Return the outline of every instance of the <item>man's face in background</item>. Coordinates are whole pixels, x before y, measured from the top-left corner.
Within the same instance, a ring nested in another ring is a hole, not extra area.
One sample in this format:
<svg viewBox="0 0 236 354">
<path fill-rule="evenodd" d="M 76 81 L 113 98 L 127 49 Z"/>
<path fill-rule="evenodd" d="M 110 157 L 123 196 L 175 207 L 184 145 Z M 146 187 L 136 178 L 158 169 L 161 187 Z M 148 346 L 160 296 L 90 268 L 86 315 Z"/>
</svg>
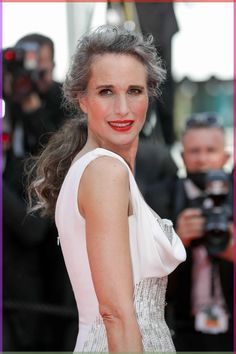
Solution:
<svg viewBox="0 0 236 354">
<path fill-rule="evenodd" d="M 225 143 L 224 134 L 222 130 L 216 127 L 192 128 L 187 131 L 182 138 L 183 150 L 182 156 L 186 167 L 187 171 L 191 173 L 204 172 L 208 171 L 212 169 L 221 169 L 226 162 L 229 156 L 225 149 Z"/>
</svg>

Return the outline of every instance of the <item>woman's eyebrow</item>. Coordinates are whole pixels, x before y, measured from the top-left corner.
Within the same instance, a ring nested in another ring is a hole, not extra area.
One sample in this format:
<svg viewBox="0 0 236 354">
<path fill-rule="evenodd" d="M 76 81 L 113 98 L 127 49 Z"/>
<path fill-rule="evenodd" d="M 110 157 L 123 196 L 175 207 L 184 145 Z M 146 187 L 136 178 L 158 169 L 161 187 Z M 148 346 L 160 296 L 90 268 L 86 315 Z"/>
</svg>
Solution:
<svg viewBox="0 0 236 354">
<path fill-rule="evenodd" d="M 95 88 L 97 89 L 108 88 L 112 88 L 115 86 L 111 85 L 109 85 L 103 84 L 105 85 L 100 85 Z"/>
<path fill-rule="evenodd" d="M 132 84 L 134 85 L 130 85 L 129 88 L 137 88 L 144 89 L 144 86 L 142 85 L 136 84 Z"/>
<path fill-rule="evenodd" d="M 109 84 L 106 84 L 102 85 L 96 86 L 96 89 L 103 89 L 105 88 L 110 89 L 114 87 L 114 85 Z M 144 89 L 144 86 L 142 85 L 136 84 L 132 84 L 131 86 L 130 84 L 128 88 L 139 88 Z"/>
</svg>

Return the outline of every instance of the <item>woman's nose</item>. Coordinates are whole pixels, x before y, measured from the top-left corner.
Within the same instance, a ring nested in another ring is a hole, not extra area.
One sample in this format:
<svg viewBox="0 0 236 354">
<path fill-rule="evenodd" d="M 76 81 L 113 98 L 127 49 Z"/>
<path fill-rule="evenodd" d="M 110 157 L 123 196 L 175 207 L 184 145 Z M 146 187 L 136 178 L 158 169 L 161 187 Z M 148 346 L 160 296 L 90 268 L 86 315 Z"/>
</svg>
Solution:
<svg viewBox="0 0 236 354">
<path fill-rule="evenodd" d="M 129 107 L 126 95 L 117 95 L 115 101 L 115 113 L 121 116 L 123 116 L 127 115 L 129 111 Z"/>
</svg>

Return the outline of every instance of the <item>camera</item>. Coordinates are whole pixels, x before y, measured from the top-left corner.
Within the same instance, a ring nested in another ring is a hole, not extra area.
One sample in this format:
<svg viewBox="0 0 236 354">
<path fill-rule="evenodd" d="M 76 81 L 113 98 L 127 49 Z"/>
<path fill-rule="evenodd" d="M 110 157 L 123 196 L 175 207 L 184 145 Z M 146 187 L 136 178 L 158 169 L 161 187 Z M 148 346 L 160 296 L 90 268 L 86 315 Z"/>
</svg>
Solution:
<svg viewBox="0 0 236 354">
<path fill-rule="evenodd" d="M 37 82 L 39 79 L 41 74 L 38 69 L 39 47 L 37 43 L 30 42 L 26 42 L 3 50 L 3 73 L 4 71 L 3 80 L 3 97 L 10 99 L 15 102 L 20 102 L 29 95 L 33 92 L 37 91 Z"/>
<path fill-rule="evenodd" d="M 203 201 L 201 208 L 202 210 L 203 216 L 205 216 L 206 220 L 204 227 L 204 235 L 202 239 L 210 255 L 215 255 L 220 252 L 224 251 L 228 243 L 230 238 L 230 234 L 228 229 L 228 225 L 229 221 L 232 216 L 232 210 L 229 204 L 228 198 L 230 189 L 230 184 L 228 175 L 222 170 L 211 170 L 207 172 L 205 179 L 205 189 Z"/>
</svg>

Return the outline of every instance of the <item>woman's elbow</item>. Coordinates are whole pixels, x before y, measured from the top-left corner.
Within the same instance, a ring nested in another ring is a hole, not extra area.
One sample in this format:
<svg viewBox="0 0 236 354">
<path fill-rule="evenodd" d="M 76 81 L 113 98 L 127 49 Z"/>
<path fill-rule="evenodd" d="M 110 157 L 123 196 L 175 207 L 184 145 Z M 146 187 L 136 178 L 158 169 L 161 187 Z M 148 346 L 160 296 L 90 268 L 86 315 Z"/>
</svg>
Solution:
<svg viewBox="0 0 236 354">
<path fill-rule="evenodd" d="M 136 319 L 134 307 L 133 303 L 128 306 L 110 305 L 101 305 L 99 306 L 99 310 L 100 314 L 103 319 L 105 325 L 119 324 L 120 323 L 121 325 L 129 322 Z"/>
<path fill-rule="evenodd" d="M 133 304 L 129 306 L 126 305 L 125 307 L 116 305 L 114 306 L 100 306 L 100 313 L 103 319 L 107 334 L 109 351 L 112 352 L 143 352 L 143 348 L 140 330 L 137 321 Z"/>
</svg>

